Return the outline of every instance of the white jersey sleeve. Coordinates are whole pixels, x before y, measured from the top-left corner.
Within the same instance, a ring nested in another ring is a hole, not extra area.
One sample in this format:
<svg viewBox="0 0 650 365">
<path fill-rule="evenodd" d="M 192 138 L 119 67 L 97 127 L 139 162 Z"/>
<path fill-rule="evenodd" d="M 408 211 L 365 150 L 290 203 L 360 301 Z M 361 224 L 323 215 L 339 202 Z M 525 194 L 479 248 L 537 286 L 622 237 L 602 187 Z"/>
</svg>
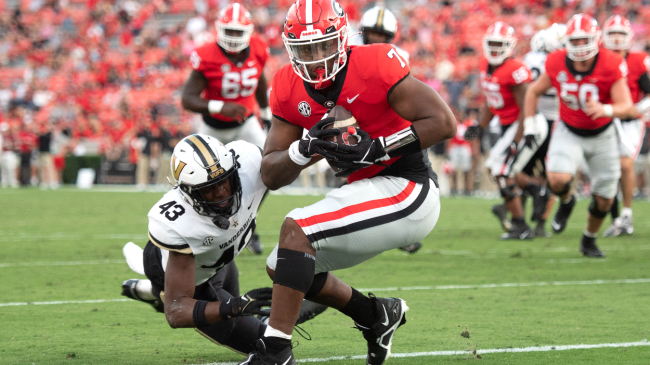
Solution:
<svg viewBox="0 0 650 365">
<path fill-rule="evenodd" d="M 149 212 L 149 237 L 152 243 L 161 248 L 163 259 L 163 267 L 165 267 L 170 250 L 185 254 L 194 254 L 197 286 L 205 282 L 236 257 L 249 243 L 256 225 L 256 218 L 258 207 L 267 188 L 263 184 L 260 172 L 262 153 L 258 147 L 248 142 L 237 141 L 227 144 L 226 148 L 234 151 L 240 166 L 238 172 L 242 189 L 241 203 L 236 213 L 229 218 L 230 224 L 229 228 L 224 230 L 217 227 L 208 216 L 199 215 L 188 202 L 183 193 L 177 188 L 166 193 Z"/>
<path fill-rule="evenodd" d="M 557 96 L 557 92 L 555 88 L 550 88 L 546 94 L 541 97 L 538 106 L 538 112 L 542 114 L 548 120 L 556 120 L 559 116 L 559 100 Z M 525 64 L 531 71 L 533 81 L 537 80 L 537 78 L 545 72 L 545 65 L 547 54 L 543 52 L 530 52 L 525 55 L 524 60 L 523 60 Z"/>
</svg>

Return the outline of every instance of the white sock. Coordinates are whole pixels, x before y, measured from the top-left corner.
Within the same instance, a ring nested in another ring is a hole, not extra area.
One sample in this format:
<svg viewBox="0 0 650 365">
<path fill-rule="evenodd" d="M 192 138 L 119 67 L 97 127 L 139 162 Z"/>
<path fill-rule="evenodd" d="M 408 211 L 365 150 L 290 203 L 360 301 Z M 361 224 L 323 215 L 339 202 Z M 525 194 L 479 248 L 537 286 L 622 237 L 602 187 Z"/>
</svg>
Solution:
<svg viewBox="0 0 650 365">
<path fill-rule="evenodd" d="M 265 331 L 264 336 L 267 337 L 278 337 L 284 339 L 291 340 L 292 336 L 293 335 L 288 335 L 286 334 L 281 331 L 275 329 L 268 325 Z"/>
<path fill-rule="evenodd" d="M 589 232 L 586 228 L 583 233 L 586 237 L 593 238 L 597 238 L 598 234 L 597 232 L 595 233 L 593 233 Z"/>
<path fill-rule="evenodd" d="M 632 210 L 631 208 L 623 207 L 621 211 L 621 216 L 624 217 L 632 218 Z"/>
<path fill-rule="evenodd" d="M 152 287 L 151 282 L 150 280 L 139 280 L 137 284 L 136 285 L 135 289 L 139 297 L 144 300 L 155 300 L 157 299 L 154 295 L 152 291 Z"/>
</svg>

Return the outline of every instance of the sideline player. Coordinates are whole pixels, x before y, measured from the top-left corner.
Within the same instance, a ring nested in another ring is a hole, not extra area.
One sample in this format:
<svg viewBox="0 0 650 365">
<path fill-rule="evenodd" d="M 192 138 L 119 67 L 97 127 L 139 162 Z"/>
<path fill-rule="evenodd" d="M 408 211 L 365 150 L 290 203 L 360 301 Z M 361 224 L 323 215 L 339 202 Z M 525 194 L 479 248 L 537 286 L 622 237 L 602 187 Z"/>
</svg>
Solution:
<svg viewBox="0 0 650 365">
<path fill-rule="evenodd" d="M 517 41 L 513 28 L 504 22 L 498 21 L 489 27 L 483 39 L 483 51 L 485 57 L 480 64 L 480 82 L 482 90 L 486 97 L 486 103 L 479 121 L 479 125 L 468 128 L 465 138 L 470 140 L 476 137 L 482 130 L 486 128 L 495 115 L 499 117 L 502 131 L 501 136 L 491 150 L 485 165 L 489 170 L 499 187 L 500 193 L 504 200 L 504 205 L 497 205 L 492 208 L 493 213 L 498 217 L 504 229 L 509 231 L 501 236 L 502 239 L 530 239 L 534 236 L 533 232 L 526 223 L 520 197 L 521 191 L 517 185 L 514 177 L 519 171 L 512 169 L 518 150 L 517 146 L 523 134 L 523 126 L 520 122 L 522 118 L 522 107 L 525 93 L 531 78 L 530 72 L 520 60 L 512 57 Z M 512 214 L 512 225 L 508 227 L 505 209 Z"/>
<path fill-rule="evenodd" d="M 252 315 L 268 315 L 268 311 L 261 308 L 270 305 L 271 288 L 255 289 L 240 297 L 237 266 L 233 260 L 250 242 L 256 223 L 257 209 L 267 189 L 264 185 L 259 171 L 262 158 L 261 150 L 255 145 L 242 141 L 231 142 L 225 146 L 215 138 L 205 135 L 196 134 L 186 137 L 178 143 L 173 152 L 171 166 L 176 185 L 157 202 L 149 212 L 149 241 L 143 251 L 131 242 L 124 247 L 124 254 L 132 270 L 146 275 L 149 280 L 130 279 L 122 283 L 122 295 L 149 303 L 165 315 L 171 328 L 195 328 L 197 332 L 214 342 L 243 354 L 252 351 L 254 343 L 263 335 L 267 325 Z M 299 321 L 302 322 L 325 310 L 324 306 L 305 301 Z"/>
<path fill-rule="evenodd" d="M 623 208 L 619 214 L 618 200 L 616 196 L 611 208 L 612 224 L 604 231 L 603 236 L 617 236 L 621 234 L 633 234 L 632 204 L 636 178 L 634 168 L 634 162 L 639 154 L 645 133 L 645 124 L 641 117 L 650 107 L 650 99 L 646 99 L 643 95 L 650 95 L 650 80 L 648 73 L 650 66 L 650 57 L 644 52 L 636 52 L 630 51 L 634 34 L 629 20 L 619 15 L 615 15 L 606 20 L 603 27 L 603 43 L 606 48 L 615 52 L 624 57 L 628 68 L 627 83 L 639 114 L 634 117 L 620 120 L 621 124 L 619 139 L 621 171 L 621 177 L 620 184 L 623 197 Z"/>
<path fill-rule="evenodd" d="M 548 128 L 547 136 L 533 157 L 523 171 L 529 176 L 534 176 L 537 171 L 539 181 L 538 185 L 542 189 L 534 196 L 541 200 L 537 205 L 538 211 L 533 213 L 534 219 L 537 223 L 534 233 L 536 237 L 550 237 L 550 233 L 546 232 L 545 225 L 546 221 L 551 211 L 554 201 L 551 197 L 551 193 L 547 191 L 545 160 L 550 139 L 550 131 L 554 122 L 558 117 L 559 104 L 557 90 L 551 88 L 541 97 L 537 110 L 546 120 Z M 545 71 L 545 64 L 548 54 L 565 46 L 563 42 L 566 32 L 566 25 L 554 23 L 549 28 L 538 31 L 531 39 L 531 51 L 525 55 L 523 61 L 531 71 L 533 81 L 537 80 Z"/>
<path fill-rule="evenodd" d="M 397 20 L 393 13 L 388 9 L 382 6 L 375 6 L 364 13 L 361 20 L 361 34 L 362 40 L 364 45 L 379 43 L 391 44 L 401 57 L 408 66 L 410 57 L 408 52 L 391 43 L 394 38 L 397 31 Z M 421 241 L 398 248 L 401 250 L 410 253 L 416 253 L 421 247 Z M 423 151 L 424 155 L 428 152 Z"/>
<path fill-rule="evenodd" d="M 592 185 L 593 199 L 589 207 L 587 222 L 581 241 L 580 250 L 583 255 L 591 257 L 605 257 L 596 244 L 597 234 L 616 194 L 620 175 L 619 154 L 615 128 L 611 118 L 627 117 L 633 107 L 629 89 L 626 82 L 627 68 L 625 61 L 620 55 L 606 49 L 600 49 L 599 44 L 601 32 L 596 21 L 587 14 L 575 14 L 567 24 L 566 49 L 553 52 L 547 57 L 546 70 L 530 88 L 526 95 L 525 106 L 525 118 L 533 118 L 537 110 L 540 98 L 552 87 L 560 91 L 560 118 L 554 125 L 548 152 L 547 173 L 550 188 L 562 201 L 552 223 L 553 232 L 560 233 L 566 228 L 567 221 L 575 205 L 576 197 L 570 193 L 572 180 L 581 161 L 585 157 L 593 179 Z"/>
<path fill-rule="evenodd" d="M 270 122 L 271 112 L 268 105 L 267 82 L 263 72 L 269 53 L 268 47 L 262 39 L 253 34 L 254 26 L 249 12 L 239 3 L 233 3 L 222 9 L 216 22 L 217 34 L 217 43 L 209 42 L 195 50 L 189 59 L 193 69 L 182 90 L 182 104 L 185 109 L 201 114 L 204 122 L 200 125 L 199 132 L 216 138 L 220 141 L 227 143 L 237 140 L 244 140 L 263 148 L 266 136 L 258 120 L 253 114 L 256 101 L 259 106 L 261 119 L 267 126 Z M 256 233 L 248 249 L 257 254 L 262 254 L 262 245 Z"/>
<path fill-rule="evenodd" d="M 351 317 L 367 341 L 368 349 L 367 364 L 382 364 L 390 354 L 392 338 L 396 329 L 405 322 L 406 303 L 398 298 L 379 298 L 362 294 L 334 276 L 330 271 L 351 267 L 389 250 L 422 240 L 434 227 L 440 214 L 439 191 L 433 171 L 426 168 L 421 150 L 454 136 L 456 121 L 450 109 L 433 89 L 409 75 L 409 67 L 390 44 L 379 44 L 348 47 L 347 15 L 336 1 L 298 0 L 289 9 L 284 26 L 283 37 L 291 62 L 275 75 L 270 99 L 273 112 L 272 127 L 266 141 L 261 175 L 269 189 L 277 189 L 294 181 L 303 169 L 316 161 L 315 154 L 328 157 L 331 164 L 344 169 L 340 175 L 348 175 L 348 184 L 331 192 L 322 200 L 308 207 L 296 209 L 288 214 L 282 226 L 279 243 L 267 260 L 267 270 L 274 281 L 273 300 L 269 325 L 257 348 L 243 364 L 295 364 L 290 341 L 302 298 L 332 307 Z M 337 145 L 323 140 L 339 130 L 321 130 L 335 119 L 323 116 L 336 104 L 342 105 L 354 115 L 359 125 L 356 131 L 362 142 L 354 146 Z M 303 138 L 303 129 L 310 130 Z"/>
</svg>

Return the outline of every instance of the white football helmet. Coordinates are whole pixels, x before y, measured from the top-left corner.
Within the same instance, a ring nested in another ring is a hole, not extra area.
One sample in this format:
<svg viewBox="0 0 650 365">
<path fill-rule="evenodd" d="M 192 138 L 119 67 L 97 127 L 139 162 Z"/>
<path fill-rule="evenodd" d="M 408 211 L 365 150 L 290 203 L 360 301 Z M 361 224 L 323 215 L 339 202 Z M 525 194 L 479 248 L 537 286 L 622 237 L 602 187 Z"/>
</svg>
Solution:
<svg viewBox="0 0 650 365">
<path fill-rule="evenodd" d="M 556 50 L 564 48 L 565 44 L 565 38 L 567 30 L 567 24 L 554 23 L 548 28 L 544 32 L 544 52 L 550 53 Z"/>
<path fill-rule="evenodd" d="M 530 44 L 531 52 L 545 52 L 545 31 L 547 31 L 543 29 L 535 33 L 531 39 Z"/>
<path fill-rule="evenodd" d="M 180 189 L 187 200 L 198 214 L 216 218 L 228 218 L 236 213 L 240 209 L 242 191 L 238 171 L 239 167 L 234 150 L 227 150 L 224 145 L 214 137 L 198 134 L 193 134 L 183 139 L 175 146 L 171 160 L 170 165 L 176 185 Z M 209 201 L 205 196 L 206 189 L 217 183 L 222 182 L 226 179 L 230 179 L 232 193 L 230 197 L 217 202 Z"/>
<path fill-rule="evenodd" d="M 386 43 L 390 43 L 394 37 L 397 30 L 397 20 L 394 14 L 388 9 L 381 6 L 375 6 L 364 13 L 361 20 L 361 29 L 363 36 L 363 40 L 364 44 L 368 44 L 368 41 L 366 32 L 368 30 L 386 34 L 387 38 Z"/>
</svg>

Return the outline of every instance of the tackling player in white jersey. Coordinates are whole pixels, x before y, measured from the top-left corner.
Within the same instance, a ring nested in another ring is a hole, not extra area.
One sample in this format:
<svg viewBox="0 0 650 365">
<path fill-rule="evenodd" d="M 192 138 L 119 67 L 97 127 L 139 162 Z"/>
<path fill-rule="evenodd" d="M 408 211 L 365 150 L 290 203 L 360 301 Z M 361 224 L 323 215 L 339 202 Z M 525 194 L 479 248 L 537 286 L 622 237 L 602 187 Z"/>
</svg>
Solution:
<svg viewBox="0 0 650 365">
<path fill-rule="evenodd" d="M 555 199 L 550 199 L 552 194 L 547 188 L 545 161 L 550 139 L 550 132 L 553 122 L 559 117 L 559 102 L 556 88 L 551 88 L 540 98 L 537 111 L 541 115 L 546 119 L 549 131 L 541 142 L 540 146 L 524 169 L 526 176 L 536 176 L 536 186 L 542 186 L 538 194 L 531 194 L 537 201 L 534 205 L 533 220 L 538 221 L 535 230 L 535 237 L 550 237 L 550 233 L 545 231 L 545 224 Z M 524 56 L 523 63 L 530 69 L 533 82 L 545 72 L 545 65 L 548 54 L 564 47 L 563 40 L 566 33 L 566 25 L 555 23 L 548 28 L 539 31 L 531 38 L 531 51 Z M 521 186 L 526 192 L 527 189 Z"/>
<path fill-rule="evenodd" d="M 129 279 L 122 284 L 124 296 L 150 303 L 159 311 L 164 312 L 171 328 L 194 328 L 201 334 L 216 343 L 243 354 L 252 351 L 254 342 L 264 334 L 266 326 L 261 320 L 250 315 L 264 315 L 269 313 L 264 307 L 270 305 L 271 288 L 255 289 L 240 297 L 237 268 L 233 260 L 250 242 L 255 227 L 258 207 L 267 189 L 262 181 L 260 172 L 262 153 L 259 147 L 245 141 L 234 141 L 225 146 L 215 138 L 207 135 L 194 134 L 183 139 L 175 147 L 171 161 L 171 168 L 176 185 L 157 202 L 149 212 L 149 241 L 143 251 L 132 243 L 125 245 L 124 252 L 127 261 L 134 271 L 145 274 L 149 280 Z"/>
</svg>

